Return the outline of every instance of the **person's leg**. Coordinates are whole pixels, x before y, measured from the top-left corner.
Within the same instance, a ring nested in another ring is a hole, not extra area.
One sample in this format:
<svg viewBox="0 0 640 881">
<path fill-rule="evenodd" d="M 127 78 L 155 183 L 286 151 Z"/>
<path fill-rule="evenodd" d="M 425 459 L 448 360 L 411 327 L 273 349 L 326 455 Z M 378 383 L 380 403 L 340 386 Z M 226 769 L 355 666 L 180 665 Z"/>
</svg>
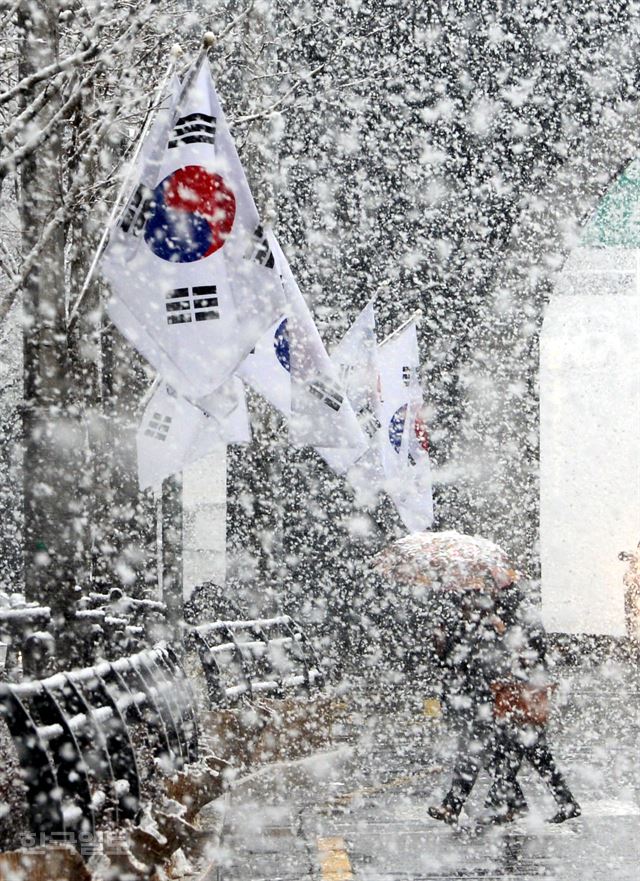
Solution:
<svg viewBox="0 0 640 881">
<path fill-rule="evenodd" d="M 470 724 L 466 726 L 459 740 L 457 752 L 457 756 L 450 788 L 443 800 L 442 806 L 429 808 L 428 812 L 433 818 L 453 822 L 457 819 L 476 781 L 482 767 L 485 756 L 492 742 L 493 732 L 493 726 L 486 721 L 482 715 L 476 715 Z"/>
<path fill-rule="evenodd" d="M 569 788 L 563 776 L 557 767 L 547 741 L 545 729 L 539 729 L 535 734 L 535 739 L 533 743 L 524 747 L 524 754 L 533 767 L 548 786 L 560 808 L 559 812 L 552 818 L 552 822 L 559 822 L 580 815 L 580 807 Z"/>
<path fill-rule="evenodd" d="M 511 820 L 518 814 L 527 810 L 526 798 L 517 780 L 517 776 L 523 760 L 523 753 L 513 733 L 503 725 L 499 725 L 497 732 L 494 755 L 491 770 L 494 780 L 485 801 L 485 808 L 493 809 L 495 819 Z"/>
<path fill-rule="evenodd" d="M 451 786 L 443 801 L 443 806 L 457 817 L 472 790 L 482 766 L 482 756 L 470 753 L 459 757 L 454 768 Z"/>
</svg>

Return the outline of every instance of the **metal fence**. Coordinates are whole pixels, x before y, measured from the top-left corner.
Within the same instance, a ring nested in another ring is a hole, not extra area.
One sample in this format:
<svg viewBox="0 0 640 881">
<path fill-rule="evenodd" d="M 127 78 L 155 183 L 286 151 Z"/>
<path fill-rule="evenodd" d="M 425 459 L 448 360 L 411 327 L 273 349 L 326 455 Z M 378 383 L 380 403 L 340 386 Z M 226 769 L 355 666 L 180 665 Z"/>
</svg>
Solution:
<svg viewBox="0 0 640 881">
<path fill-rule="evenodd" d="M 210 706 L 232 707 L 244 698 L 254 698 L 260 695 L 282 697 L 288 694 L 320 688 L 324 683 L 324 677 L 314 648 L 302 630 L 290 616 L 279 616 L 274 618 L 245 621 L 227 621 L 200 625 L 191 629 L 187 638 L 187 646 L 197 650 L 205 676 Z"/>
<path fill-rule="evenodd" d="M 198 759 L 198 724 L 193 694 L 178 659 L 169 647 L 163 646 L 112 662 L 17 684 L 0 684 L 0 717 L 4 718 L 14 743 L 29 806 L 33 832 L 47 838 L 64 836 L 76 841 L 79 835 L 93 834 L 99 824 L 136 817 L 145 785 L 154 778 L 156 760 L 168 771 Z"/>
<path fill-rule="evenodd" d="M 60 671 L 51 675 L 26 678 L 16 665 L 0 685 L 0 803 L 9 804 L 16 828 L 30 827 L 40 841 L 63 840 L 79 843 L 101 829 L 138 816 L 142 799 L 151 800 L 160 792 L 162 772 L 171 773 L 198 759 L 199 722 L 195 693 L 174 650 L 164 643 L 131 654 L 121 651 L 135 638 L 145 644 L 147 627 L 134 623 L 142 611 L 152 622 L 162 620 L 164 605 L 111 595 L 91 595 L 75 617 L 90 629 L 76 631 L 90 657 L 103 655 L 105 633 L 119 634 L 125 642 L 112 641 L 109 655 L 122 654 L 117 660 L 94 661 L 71 671 L 58 669 L 64 660 L 56 656 L 49 609 L 28 604 L 0 611 L 0 636 L 8 641 L 14 656 L 32 654 L 29 671 L 48 665 Z M 324 685 L 324 676 L 312 644 L 291 617 L 283 616 L 266 619 L 215 622 L 186 629 L 184 649 L 197 652 L 211 708 L 231 707 L 264 696 L 278 698 L 311 693 Z M 4 819 L 0 833 L 0 850 L 17 839 Z"/>
<path fill-rule="evenodd" d="M 127 596 L 117 587 L 106 593 L 91 592 L 81 597 L 74 615 L 73 625 L 77 640 L 77 666 L 91 665 L 98 656 L 112 658 L 132 654 L 166 637 L 166 605 L 158 601 Z M 25 602 L 21 595 L 13 595 L 11 605 L 0 605 L 0 646 L 2 650 L 0 670 L 14 671 L 13 678 L 23 670 L 31 676 L 41 677 L 56 668 L 56 639 L 60 623 L 53 620 L 49 607 Z"/>
</svg>

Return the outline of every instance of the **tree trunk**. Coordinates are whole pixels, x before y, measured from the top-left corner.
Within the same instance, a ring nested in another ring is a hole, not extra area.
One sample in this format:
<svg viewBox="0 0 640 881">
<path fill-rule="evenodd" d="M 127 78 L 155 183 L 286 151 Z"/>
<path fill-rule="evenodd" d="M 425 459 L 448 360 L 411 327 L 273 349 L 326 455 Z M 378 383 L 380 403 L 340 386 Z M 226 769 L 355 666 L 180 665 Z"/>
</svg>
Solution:
<svg viewBox="0 0 640 881">
<path fill-rule="evenodd" d="M 73 658 L 73 632 L 76 585 L 86 575 L 77 568 L 82 561 L 83 535 L 87 525 L 83 505 L 87 470 L 85 430 L 74 398 L 67 344 L 65 320 L 65 231 L 59 223 L 41 256 L 27 276 L 23 290 L 25 397 L 23 416 L 24 462 L 24 534 L 25 592 L 29 599 L 50 605 L 64 642 L 58 649 L 62 661 Z M 36 245 L 43 228 L 59 207 L 62 193 L 62 147 L 56 132 L 21 165 L 21 211 L 23 246 L 26 254 Z M 24 31 L 20 75 L 24 77 L 57 60 L 59 5 L 49 0 L 34 0 L 20 13 L 20 23 Z M 37 121 L 41 126 L 56 109 L 60 99 L 53 97 Z M 28 92 L 23 99 L 28 103 L 34 96 Z"/>
<path fill-rule="evenodd" d="M 140 597 L 157 596 L 158 588 L 157 543 L 157 504 L 152 491 L 141 492 L 138 485 L 135 435 L 138 425 L 140 400 L 151 380 L 141 359 L 113 328 L 103 333 L 102 395 L 103 403 L 102 417 L 95 422 L 92 448 L 96 459 L 97 487 L 93 514 L 95 567 L 96 579 L 106 588 L 116 585 L 123 588 L 128 594 Z"/>
</svg>

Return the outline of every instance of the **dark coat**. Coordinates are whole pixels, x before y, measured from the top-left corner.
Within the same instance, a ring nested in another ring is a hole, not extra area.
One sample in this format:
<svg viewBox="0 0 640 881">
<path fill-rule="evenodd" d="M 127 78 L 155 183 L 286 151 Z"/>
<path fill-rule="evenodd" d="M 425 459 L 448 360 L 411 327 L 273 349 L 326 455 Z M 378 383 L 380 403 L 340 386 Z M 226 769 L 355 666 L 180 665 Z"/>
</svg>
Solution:
<svg viewBox="0 0 640 881">
<path fill-rule="evenodd" d="M 504 652 L 497 623 L 494 605 L 488 605 L 484 608 L 471 604 L 480 602 L 480 596 L 463 598 L 460 607 L 460 615 L 456 626 L 449 635 L 443 654 L 443 669 L 445 673 L 445 688 L 450 696 L 468 696 L 475 703 L 489 701 L 491 696 L 491 682 L 504 673 Z"/>
<path fill-rule="evenodd" d="M 506 629 L 501 638 L 504 652 L 504 665 L 503 674 L 506 679 L 529 682 L 534 685 L 547 685 L 549 681 L 547 653 L 547 642 L 546 633 L 538 612 L 535 608 L 524 596 L 518 586 L 514 585 L 500 594 L 496 606 L 496 613 L 504 621 Z"/>
</svg>

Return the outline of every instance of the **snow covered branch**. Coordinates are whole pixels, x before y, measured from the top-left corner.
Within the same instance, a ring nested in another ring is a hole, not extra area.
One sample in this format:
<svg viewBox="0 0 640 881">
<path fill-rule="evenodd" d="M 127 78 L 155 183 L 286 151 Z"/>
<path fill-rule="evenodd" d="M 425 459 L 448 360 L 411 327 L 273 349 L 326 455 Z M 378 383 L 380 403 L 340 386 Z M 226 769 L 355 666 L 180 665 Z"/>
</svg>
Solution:
<svg viewBox="0 0 640 881">
<path fill-rule="evenodd" d="M 10 250 L 4 241 L 0 238 L 0 267 L 11 282 L 14 282 L 18 273 L 18 267 L 15 257 Z"/>
<path fill-rule="evenodd" d="M 286 102 L 288 98 L 297 93 L 302 86 L 306 84 L 308 80 L 326 68 L 328 61 L 322 63 L 308 73 L 307 77 L 301 79 L 297 81 L 279 98 L 270 106 L 254 113 L 238 117 L 232 121 L 236 124 L 240 124 L 250 122 L 267 117 L 278 110 Z"/>
<path fill-rule="evenodd" d="M 0 20 L 0 31 L 3 31 L 10 23 L 24 0 L 15 0 L 14 4 L 6 3 L 2 3 L 1 6 L 3 12 L 3 16 Z"/>
<path fill-rule="evenodd" d="M 21 113 L 17 115 L 4 131 L 0 135 L 0 143 L 5 146 L 9 145 L 25 127 L 27 123 L 36 117 L 50 99 L 54 91 L 50 88 L 45 88 L 39 94 Z"/>
<path fill-rule="evenodd" d="M 86 48 L 79 51 L 59 62 L 50 65 L 24 78 L 0 95 L 0 105 L 4 104 L 19 95 L 27 92 L 40 82 L 52 78 L 59 73 L 81 64 L 95 57 L 100 50 L 98 44 L 91 44 Z M 88 39 L 84 38 L 82 43 L 86 45 Z"/>
<path fill-rule="evenodd" d="M 0 179 L 10 170 L 16 167 L 43 144 L 66 118 L 78 103 L 83 92 L 92 77 L 88 76 L 74 88 L 71 95 L 58 109 L 41 129 L 28 141 L 12 153 L 0 160 Z M 75 85 L 73 79 L 71 84 Z M 77 76 L 73 78 L 77 81 Z"/>
</svg>

